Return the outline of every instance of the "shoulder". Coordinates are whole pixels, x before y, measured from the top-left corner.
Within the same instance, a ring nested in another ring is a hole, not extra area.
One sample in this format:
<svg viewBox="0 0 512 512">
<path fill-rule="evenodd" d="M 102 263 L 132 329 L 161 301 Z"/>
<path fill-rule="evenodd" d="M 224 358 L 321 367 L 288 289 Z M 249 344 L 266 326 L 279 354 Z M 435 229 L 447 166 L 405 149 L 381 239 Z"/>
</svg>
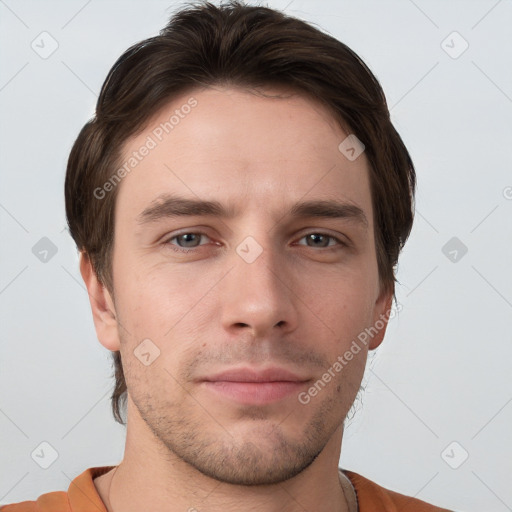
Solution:
<svg viewBox="0 0 512 512">
<path fill-rule="evenodd" d="M 25 501 L 17 503 L 0 506 L 0 512 L 44 512 L 48 511 L 63 512 L 69 512 L 70 510 L 67 492 L 61 491 L 54 491 L 42 495 L 34 501 Z"/>
<path fill-rule="evenodd" d="M 0 505 L 0 512 L 74 512 L 83 511 L 91 509 L 95 512 L 107 512 L 95 486 L 94 479 L 102 475 L 111 470 L 114 466 L 101 466 L 86 469 L 71 482 L 67 491 L 54 491 L 43 494 L 33 501 L 24 501 L 12 504 Z"/>
<path fill-rule="evenodd" d="M 383 487 L 363 476 L 348 470 L 342 470 L 351 481 L 355 489 L 359 507 L 359 512 L 373 512 L 379 506 L 378 510 L 388 512 L 450 512 L 449 509 L 438 507 L 415 498 L 407 496 Z"/>
</svg>

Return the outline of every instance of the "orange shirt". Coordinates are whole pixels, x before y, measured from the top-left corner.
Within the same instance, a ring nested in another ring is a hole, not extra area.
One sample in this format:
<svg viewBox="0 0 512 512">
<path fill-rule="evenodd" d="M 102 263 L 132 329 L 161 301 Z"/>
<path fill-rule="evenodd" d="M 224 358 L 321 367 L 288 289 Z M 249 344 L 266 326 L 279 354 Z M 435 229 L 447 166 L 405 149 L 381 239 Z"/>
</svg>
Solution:
<svg viewBox="0 0 512 512">
<path fill-rule="evenodd" d="M 56 491 L 43 494 L 35 501 L 26 501 L 14 504 L 0 506 L 0 512 L 107 512 L 94 484 L 93 479 L 111 470 L 114 466 L 88 468 L 72 481 L 67 491 Z M 406 496 L 384 488 L 364 477 L 348 470 L 344 470 L 356 491 L 359 512 L 450 512 L 449 510 L 431 505 L 417 499 Z"/>
</svg>

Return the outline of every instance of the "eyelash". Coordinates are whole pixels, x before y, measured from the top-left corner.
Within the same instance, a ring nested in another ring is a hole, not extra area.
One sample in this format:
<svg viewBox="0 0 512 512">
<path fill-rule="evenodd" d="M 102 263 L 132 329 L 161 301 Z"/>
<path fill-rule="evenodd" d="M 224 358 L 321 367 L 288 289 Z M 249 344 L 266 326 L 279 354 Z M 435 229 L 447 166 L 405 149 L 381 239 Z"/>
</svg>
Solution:
<svg viewBox="0 0 512 512">
<path fill-rule="evenodd" d="M 202 245 L 192 248 L 186 248 L 175 245 L 169 242 L 181 236 L 189 234 L 200 235 L 204 236 L 209 238 L 207 234 L 203 232 L 199 231 L 191 231 L 177 234 L 170 238 L 166 239 L 162 244 L 176 252 L 183 253 L 191 253 L 199 250 Z M 337 246 L 318 247 L 319 249 L 328 250 L 335 250 L 340 247 L 347 247 L 348 244 L 344 242 L 338 238 L 330 234 L 319 231 L 315 231 L 308 233 L 304 234 L 299 240 L 301 240 L 306 237 L 313 234 L 318 235 L 324 236 L 328 238 L 337 242 Z M 304 247 L 315 248 L 310 246 L 304 245 Z"/>
</svg>

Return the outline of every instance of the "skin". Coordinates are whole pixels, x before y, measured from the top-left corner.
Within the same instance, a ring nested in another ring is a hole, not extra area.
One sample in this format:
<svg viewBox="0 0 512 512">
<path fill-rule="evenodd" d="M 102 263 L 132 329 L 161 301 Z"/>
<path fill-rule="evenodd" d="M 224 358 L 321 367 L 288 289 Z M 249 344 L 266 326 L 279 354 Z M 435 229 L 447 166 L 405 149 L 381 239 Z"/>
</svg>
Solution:
<svg viewBox="0 0 512 512">
<path fill-rule="evenodd" d="M 391 307 L 391 292 L 381 290 L 378 273 L 368 167 L 365 154 L 350 162 L 337 147 L 348 135 L 323 106 L 304 96 L 270 88 L 265 91 L 281 97 L 264 97 L 236 87 L 195 89 L 175 98 L 155 115 L 144 131 L 128 140 L 123 149 L 126 157 L 139 148 L 153 129 L 193 96 L 199 104 L 119 183 L 116 211 L 113 274 L 115 300 L 98 281 L 86 256 L 81 258 L 80 269 L 88 290 L 98 339 L 106 349 L 121 351 L 128 390 L 127 433 L 125 453 L 112 481 L 112 472 L 95 479 L 95 484 L 108 510 L 215 511 L 254 510 L 263 511 L 348 510 L 337 474 L 345 418 L 360 388 L 368 350 L 376 348 L 383 340 L 386 324 L 307 405 L 300 402 L 295 392 L 275 402 L 249 406 L 217 394 L 197 379 L 236 366 L 282 366 L 306 379 L 300 390 L 306 392 L 345 351 L 363 330 L 374 325 Z M 141 226 L 136 217 L 164 191 L 189 198 L 215 200 L 234 209 L 234 217 L 199 216 L 167 218 Z M 349 218 L 293 218 L 287 213 L 295 202 L 329 198 L 358 206 L 365 214 L 368 226 Z M 148 337 L 160 349 L 160 355 L 147 367 L 133 354 L 138 345 Z M 263 250 L 251 264 L 244 260 L 235 249 L 250 235 Z M 201 232 L 185 241 L 178 234 Z M 310 240 L 311 233 L 326 235 Z"/>
</svg>

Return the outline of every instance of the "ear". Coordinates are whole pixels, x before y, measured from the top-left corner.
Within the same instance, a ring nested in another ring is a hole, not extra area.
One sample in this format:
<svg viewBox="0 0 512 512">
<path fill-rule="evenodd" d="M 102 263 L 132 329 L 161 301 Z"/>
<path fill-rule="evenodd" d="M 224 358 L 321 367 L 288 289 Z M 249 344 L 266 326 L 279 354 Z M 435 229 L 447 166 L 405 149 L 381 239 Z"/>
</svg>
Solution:
<svg viewBox="0 0 512 512">
<path fill-rule="evenodd" d="M 104 285 L 98 280 L 90 259 L 86 253 L 82 251 L 80 254 L 80 272 L 87 288 L 92 311 L 93 319 L 98 339 L 103 346 L 111 351 L 115 351 L 120 350 L 120 346 L 116 316 L 115 306 L 110 294 Z"/>
<path fill-rule="evenodd" d="M 385 292 L 381 292 L 375 304 L 374 311 L 374 315 L 371 333 L 375 333 L 371 338 L 369 344 L 369 350 L 375 350 L 383 341 L 391 311 L 393 295 L 392 290 Z"/>
</svg>

